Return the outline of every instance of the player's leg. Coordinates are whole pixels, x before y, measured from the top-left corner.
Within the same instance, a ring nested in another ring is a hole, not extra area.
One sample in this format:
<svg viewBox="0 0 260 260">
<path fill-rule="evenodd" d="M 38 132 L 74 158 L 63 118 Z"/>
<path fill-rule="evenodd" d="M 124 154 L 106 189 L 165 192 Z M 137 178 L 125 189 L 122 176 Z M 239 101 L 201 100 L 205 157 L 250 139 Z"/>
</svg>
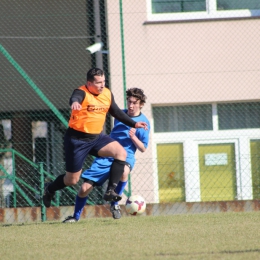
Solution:
<svg viewBox="0 0 260 260">
<path fill-rule="evenodd" d="M 91 142 L 86 142 L 81 140 L 77 140 L 72 138 L 66 133 L 64 139 L 65 154 L 66 168 L 66 174 L 59 175 L 53 182 L 46 183 L 44 189 L 43 203 L 46 207 L 50 207 L 51 201 L 54 197 L 56 191 L 64 188 L 67 186 L 71 186 L 76 184 L 79 180 L 81 174 L 82 168 L 83 163 L 85 159 L 92 147 Z"/>
<path fill-rule="evenodd" d="M 127 184 L 128 180 L 128 176 L 130 172 L 130 163 L 129 165 L 125 165 L 124 172 L 115 190 L 117 194 L 122 195 L 125 188 Z M 121 211 L 119 204 L 118 206 L 118 202 L 111 202 L 111 205 L 110 210 L 114 219 L 120 219 L 121 217 Z"/>
<path fill-rule="evenodd" d="M 76 197 L 75 202 L 74 213 L 72 216 L 68 216 L 63 222 L 64 223 L 72 223 L 77 222 L 80 218 L 81 214 L 86 203 L 88 198 L 88 194 L 92 191 L 93 187 L 93 182 L 88 180 L 84 180 L 86 181 L 82 184 L 80 189 Z"/>
<path fill-rule="evenodd" d="M 121 200 L 121 196 L 117 196 L 119 195 L 114 191 L 124 171 L 124 168 L 126 164 L 126 156 L 127 154 L 124 148 L 116 141 L 109 143 L 101 148 L 98 152 L 98 155 L 103 157 L 107 157 L 107 156 L 115 158 L 111 166 L 110 171 L 108 186 L 107 190 L 104 196 L 104 199 L 108 201 L 117 201 Z"/>
<path fill-rule="evenodd" d="M 113 158 L 108 158 L 96 157 L 90 168 L 84 171 L 81 176 L 84 181 L 76 197 L 75 202 L 74 214 L 73 215 L 66 218 L 63 222 L 64 223 L 68 223 L 77 222 L 80 218 L 83 209 L 86 204 L 88 197 L 88 195 L 91 191 L 94 186 L 99 186 L 103 185 L 107 178 L 108 180 L 110 167 L 113 161 Z"/>
<path fill-rule="evenodd" d="M 60 190 L 66 187 L 66 186 L 70 186 L 75 184 L 77 183 L 79 179 L 81 174 L 81 169 L 80 171 L 71 173 L 72 172 L 66 172 L 66 174 L 59 175 L 56 179 L 52 182 L 45 183 L 43 200 L 44 204 L 46 207 L 50 207 L 51 203 L 51 201 L 54 197 L 55 195 L 55 191 Z"/>
</svg>

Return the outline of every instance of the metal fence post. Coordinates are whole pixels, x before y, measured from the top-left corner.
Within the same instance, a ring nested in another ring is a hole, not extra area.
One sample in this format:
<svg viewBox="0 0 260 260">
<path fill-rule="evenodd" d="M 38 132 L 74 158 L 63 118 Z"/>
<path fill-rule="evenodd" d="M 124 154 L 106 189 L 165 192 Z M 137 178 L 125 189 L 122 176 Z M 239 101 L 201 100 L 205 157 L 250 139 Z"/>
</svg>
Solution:
<svg viewBox="0 0 260 260">
<path fill-rule="evenodd" d="M 43 203 L 42 198 L 44 194 L 44 177 L 43 166 L 43 162 L 41 162 L 39 163 L 40 173 L 40 193 L 41 203 L 40 201 L 41 207 L 41 218 L 42 222 L 46 221 L 46 209 Z"/>
<path fill-rule="evenodd" d="M 16 169 L 15 154 L 13 150 L 12 151 L 12 181 L 14 188 L 13 203 L 13 207 L 16 208 L 17 206 L 17 194 L 16 179 Z"/>
</svg>

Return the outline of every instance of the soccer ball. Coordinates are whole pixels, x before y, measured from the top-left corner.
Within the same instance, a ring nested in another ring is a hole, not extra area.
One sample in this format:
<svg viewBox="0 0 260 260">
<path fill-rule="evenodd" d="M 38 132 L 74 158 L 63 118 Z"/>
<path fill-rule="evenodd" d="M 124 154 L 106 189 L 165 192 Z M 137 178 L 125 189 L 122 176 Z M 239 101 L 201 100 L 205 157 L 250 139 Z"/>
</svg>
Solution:
<svg viewBox="0 0 260 260">
<path fill-rule="evenodd" d="M 145 211 L 146 207 L 146 203 L 144 199 L 144 198 L 139 195 L 133 195 L 129 197 L 126 202 L 126 205 L 125 205 L 127 213 L 131 215 L 139 215 L 143 213 Z"/>
</svg>

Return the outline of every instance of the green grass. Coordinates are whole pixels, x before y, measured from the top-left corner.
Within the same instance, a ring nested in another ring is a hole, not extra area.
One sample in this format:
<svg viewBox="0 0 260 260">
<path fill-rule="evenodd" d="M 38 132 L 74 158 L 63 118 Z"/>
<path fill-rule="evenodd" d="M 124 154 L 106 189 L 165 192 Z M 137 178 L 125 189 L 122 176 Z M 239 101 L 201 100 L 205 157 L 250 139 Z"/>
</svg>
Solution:
<svg viewBox="0 0 260 260">
<path fill-rule="evenodd" d="M 260 212 L 249 212 L 247 213 L 229 213 L 182 215 L 144 217 L 125 217 L 119 220 L 115 220 L 111 218 L 103 218 L 89 219 L 70 224 L 65 224 L 57 222 L 51 222 L 28 224 L 6 225 L 0 226 L 0 248 L 1 260 L 12 259 L 49 259 L 53 260 L 68 259 L 72 260 L 91 259 L 121 259 L 125 260 L 132 259 L 138 260 L 151 259 L 234 259 L 251 259 L 249 260 L 260 259 Z"/>
</svg>

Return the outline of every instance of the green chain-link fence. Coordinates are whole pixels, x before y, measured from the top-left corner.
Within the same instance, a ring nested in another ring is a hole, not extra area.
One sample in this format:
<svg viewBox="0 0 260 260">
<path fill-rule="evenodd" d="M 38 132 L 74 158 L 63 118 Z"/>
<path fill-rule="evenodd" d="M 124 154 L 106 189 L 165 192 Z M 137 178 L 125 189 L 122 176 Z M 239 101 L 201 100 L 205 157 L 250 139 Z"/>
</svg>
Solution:
<svg viewBox="0 0 260 260">
<path fill-rule="evenodd" d="M 41 200 L 44 182 L 64 173 L 63 138 L 70 112 L 68 101 L 73 90 L 85 83 L 86 71 L 93 66 L 101 67 L 106 73 L 107 86 L 113 91 L 117 103 L 120 107 L 125 108 L 125 89 L 132 87 L 138 87 L 143 89 L 148 99 L 142 111 L 149 119 L 152 125 L 149 147 L 145 153 L 137 153 L 137 162 L 129 180 L 122 205 L 129 194 L 141 194 L 146 200 L 150 214 L 185 213 L 185 206 L 197 203 L 198 212 L 205 212 L 202 206 L 206 202 L 208 211 L 217 202 L 236 202 L 245 210 L 245 201 L 257 204 L 260 197 L 260 51 L 260 5 L 258 0 L 235 1 L 225 0 L 176 1 L 140 0 L 85 1 L 81 0 L 27 1 L 2 0 L 0 11 L 1 32 L 0 41 L 1 84 L 0 89 L 0 222 L 40 220 L 59 219 L 72 213 L 76 193 L 80 184 L 57 193 L 53 206 L 55 217 L 43 207 Z M 95 211 L 95 216 L 111 216 L 102 198 L 104 187 L 98 187 L 92 192 L 83 216 L 87 216 L 93 205 L 99 205 Z M 30 217 L 15 209 L 31 209 L 38 217 Z M 86 48 L 98 43 L 102 45 L 101 49 L 91 54 Z M 109 133 L 114 121 L 108 116 L 105 131 Z M 84 167 L 88 168 L 94 158 L 89 158 Z"/>
</svg>

